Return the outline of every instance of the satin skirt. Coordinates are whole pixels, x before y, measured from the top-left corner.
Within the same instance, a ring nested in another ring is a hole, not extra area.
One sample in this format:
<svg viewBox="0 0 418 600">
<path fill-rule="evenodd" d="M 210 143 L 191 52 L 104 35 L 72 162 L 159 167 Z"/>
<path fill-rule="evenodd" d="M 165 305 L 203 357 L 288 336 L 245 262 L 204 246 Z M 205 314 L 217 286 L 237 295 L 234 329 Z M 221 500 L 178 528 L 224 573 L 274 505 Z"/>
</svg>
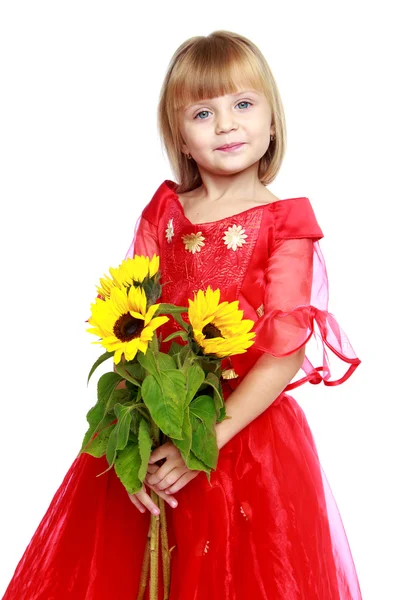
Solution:
<svg viewBox="0 0 418 600">
<path fill-rule="evenodd" d="M 175 546 L 171 554 L 171 577 L 170 600 L 362 600 L 358 579 L 339 511 L 319 460 L 314 440 L 304 412 L 294 398 L 283 392 L 271 406 L 226 444 L 220 451 L 217 469 L 211 475 L 210 483 L 203 472 L 173 496 L 178 500 L 178 508 L 166 507 L 169 547 Z M 18 564 L 2 600 L 136 600 L 150 520 L 149 510 L 143 514 L 133 505 L 113 469 L 98 477 L 108 466 L 105 456 L 99 459 L 83 454 L 72 463 Z M 162 570 L 160 565 L 159 600 L 163 598 Z"/>
</svg>

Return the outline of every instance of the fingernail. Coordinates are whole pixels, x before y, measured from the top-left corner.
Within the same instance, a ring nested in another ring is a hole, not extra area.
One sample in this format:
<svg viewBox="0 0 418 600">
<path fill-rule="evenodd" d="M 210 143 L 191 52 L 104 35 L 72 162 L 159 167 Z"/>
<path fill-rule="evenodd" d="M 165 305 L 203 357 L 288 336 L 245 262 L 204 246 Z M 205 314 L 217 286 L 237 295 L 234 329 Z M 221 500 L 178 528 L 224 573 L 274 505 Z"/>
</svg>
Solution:
<svg viewBox="0 0 418 600">
<path fill-rule="evenodd" d="M 159 513 L 159 510 L 156 508 L 152 510 L 152 513 L 156 515 L 160 514 Z"/>
<path fill-rule="evenodd" d="M 172 506 L 175 507 L 178 505 L 177 501 L 173 500 L 171 503 Z"/>
</svg>

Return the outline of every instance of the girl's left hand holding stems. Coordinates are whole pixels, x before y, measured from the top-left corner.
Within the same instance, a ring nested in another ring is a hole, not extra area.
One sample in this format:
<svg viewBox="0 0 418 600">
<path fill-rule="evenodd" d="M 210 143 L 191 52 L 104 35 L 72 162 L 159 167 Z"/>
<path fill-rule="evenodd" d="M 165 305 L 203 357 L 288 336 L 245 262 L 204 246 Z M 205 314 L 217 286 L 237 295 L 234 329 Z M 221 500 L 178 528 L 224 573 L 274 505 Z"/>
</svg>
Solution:
<svg viewBox="0 0 418 600">
<path fill-rule="evenodd" d="M 200 470 L 190 470 L 186 465 L 179 450 L 171 441 L 167 441 L 152 452 L 148 465 L 148 474 L 145 480 L 148 484 L 168 494 L 176 493 L 199 474 Z M 161 465 L 161 460 L 167 460 Z M 158 462 L 160 465 L 154 464 Z"/>
<path fill-rule="evenodd" d="M 166 443 L 154 450 L 151 455 L 147 470 L 147 476 L 143 482 L 154 491 L 174 508 L 178 505 L 172 494 L 183 488 L 186 484 L 197 476 L 200 471 L 188 469 L 184 462 L 178 449 L 171 441 Z M 154 514 L 159 514 L 158 506 L 156 506 L 147 492 L 144 485 L 142 490 L 135 494 L 128 494 L 129 498 L 138 509 L 143 513 L 147 509 Z M 162 465 L 155 463 L 160 461 L 166 459 Z"/>
</svg>

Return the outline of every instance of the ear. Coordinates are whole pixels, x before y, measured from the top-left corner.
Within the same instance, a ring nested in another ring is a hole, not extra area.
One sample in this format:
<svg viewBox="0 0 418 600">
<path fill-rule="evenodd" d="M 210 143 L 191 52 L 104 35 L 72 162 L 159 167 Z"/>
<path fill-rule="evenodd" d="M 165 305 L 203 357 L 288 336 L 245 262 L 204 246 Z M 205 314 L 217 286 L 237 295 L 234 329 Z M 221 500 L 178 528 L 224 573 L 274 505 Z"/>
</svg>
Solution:
<svg viewBox="0 0 418 600">
<path fill-rule="evenodd" d="M 185 155 L 185 157 L 188 153 L 189 155 L 189 150 L 186 144 L 183 142 L 181 146 L 181 150 Z"/>
</svg>

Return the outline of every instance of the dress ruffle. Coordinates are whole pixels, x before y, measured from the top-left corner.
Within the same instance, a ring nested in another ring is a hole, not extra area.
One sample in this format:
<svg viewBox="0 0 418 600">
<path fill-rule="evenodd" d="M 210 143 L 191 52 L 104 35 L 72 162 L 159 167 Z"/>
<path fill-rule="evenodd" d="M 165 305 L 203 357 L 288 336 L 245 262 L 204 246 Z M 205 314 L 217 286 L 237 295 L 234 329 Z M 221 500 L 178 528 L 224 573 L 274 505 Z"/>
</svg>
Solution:
<svg viewBox="0 0 418 600">
<path fill-rule="evenodd" d="M 285 391 L 292 389 L 308 381 L 313 384 L 323 383 L 328 386 L 339 385 L 348 379 L 361 362 L 356 355 L 346 335 L 333 314 L 311 305 L 296 308 L 288 313 L 279 309 L 271 311 L 256 323 L 253 329 L 256 333 L 254 348 L 278 357 L 282 357 L 291 354 L 310 341 L 313 335 L 321 350 L 318 358 L 320 362 L 319 366 L 314 366 L 307 355 L 311 354 L 309 348 L 315 349 L 312 344 L 307 345 L 304 361 L 302 367 L 307 375 L 287 385 Z M 344 373 L 336 379 L 331 379 L 333 372 L 328 354 L 327 348 L 343 363 Z"/>
<path fill-rule="evenodd" d="M 322 235 L 314 224 L 300 230 L 302 237 L 285 238 L 276 236 L 290 235 L 275 220 L 274 225 L 273 240 L 270 244 L 267 262 L 254 256 L 254 267 L 250 270 L 251 276 L 246 278 L 241 290 L 242 306 L 247 317 L 255 321 L 253 329 L 256 333 L 254 343 L 246 354 L 237 362 L 233 356 L 231 361 L 238 375 L 244 375 L 262 352 L 266 352 L 277 357 L 283 357 L 291 354 L 306 344 L 305 357 L 301 369 L 306 374 L 300 378 L 299 372 L 283 391 L 287 391 L 306 383 L 318 384 L 322 382 L 327 386 L 340 385 L 348 379 L 361 362 L 334 314 L 328 311 L 329 286 L 326 267 L 318 238 Z"/>
</svg>

